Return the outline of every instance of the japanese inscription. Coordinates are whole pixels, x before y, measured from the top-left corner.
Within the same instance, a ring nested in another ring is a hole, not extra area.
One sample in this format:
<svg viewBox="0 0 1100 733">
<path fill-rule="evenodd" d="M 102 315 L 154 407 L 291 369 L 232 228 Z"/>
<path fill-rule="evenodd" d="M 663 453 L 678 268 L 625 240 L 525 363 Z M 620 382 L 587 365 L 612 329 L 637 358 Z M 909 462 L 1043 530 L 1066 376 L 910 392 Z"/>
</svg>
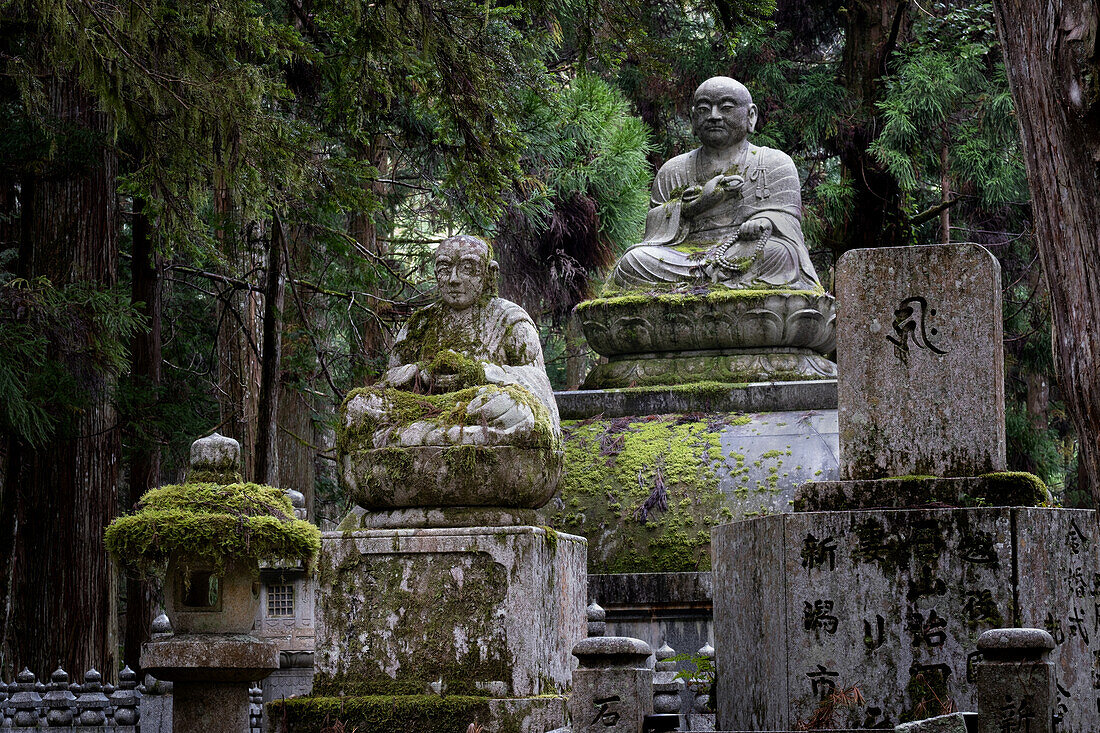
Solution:
<svg viewBox="0 0 1100 733">
<path fill-rule="evenodd" d="M 887 335 L 887 339 L 894 345 L 894 355 L 907 366 L 910 350 L 910 341 L 915 348 L 926 349 L 936 354 L 942 355 L 948 352 L 941 349 L 929 338 L 938 336 L 938 330 L 934 327 L 926 326 L 926 320 L 937 315 L 936 309 L 929 307 L 925 298 L 917 296 L 903 299 L 894 311 L 894 318 L 892 326 L 895 335 Z"/>
</svg>

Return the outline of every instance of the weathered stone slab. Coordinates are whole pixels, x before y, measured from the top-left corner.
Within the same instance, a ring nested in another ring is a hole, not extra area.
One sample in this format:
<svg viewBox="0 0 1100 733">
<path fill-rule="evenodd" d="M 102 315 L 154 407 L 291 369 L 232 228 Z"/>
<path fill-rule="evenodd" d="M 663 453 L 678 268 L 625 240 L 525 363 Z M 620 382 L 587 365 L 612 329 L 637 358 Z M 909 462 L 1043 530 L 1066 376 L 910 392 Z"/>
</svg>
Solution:
<svg viewBox="0 0 1100 733">
<path fill-rule="evenodd" d="M 553 694 L 566 690 L 570 682 L 571 648 L 586 633 L 585 539 L 536 527 L 365 530 L 323 534 L 318 599 L 315 694 L 456 693 L 469 692 L 501 697 Z"/>
<path fill-rule="evenodd" d="M 795 493 L 794 511 L 837 511 L 878 508 L 912 508 L 937 503 L 955 506 L 1035 506 L 1051 502 L 1050 494 L 1045 484 L 1034 474 L 1023 472 L 998 472 L 981 476 L 946 478 L 937 478 L 914 476 L 885 479 L 810 482 L 801 486 Z"/>
<path fill-rule="evenodd" d="M 1000 267 L 993 255 L 978 245 L 962 244 L 851 250 L 839 260 L 836 277 L 838 303 L 837 336 L 841 479 L 868 479 L 907 475 L 972 476 L 1005 469 L 1003 356 Z"/>
<path fill-rule="evenodd" d="M 1032 626 L 1050 629 L 1058 645 L 1052 655 L 1063 697 L 1059 732 L 1084 733 L 1100 729 L 1096 699 L 1096 656 L 1100 649 L 1100 565 L 1095 512 L 1082 510 L 987 508 L 802 513 L 762 517 L 713 529 L 715 646 L 719 671 L 718 729 L 786 730 L 809 717 L 821 699 L 835 690 L 857 685 L 868 703 L 854 719 L 838 723 L 867 728 L 927 718 L 942 712 L 949 701 L 961 710 L 976 709 L 977 638 L 982 631 L 1003 626 Z"/>
<path fill-rule="evenodd" d="M 1100 541 L 1095 513 L 1084 511 L 1052 511 L 1035 508 L 1016 511 L 1019 552 L 1017 562 L 1020 581 L 1017 589 L 1020 611 L 1018 626 L 1045 629 L 1053 638 L 1056 647 L 1049 657 L 1054 669 L 1056 695 L 1052 731 L 1059 733 L 1093 733 L 1100 729 L 1100 574 L 1097 560 Z"/>
<path fill-rule="evenodd" d="M 562 420 L 580 420 L 600 416 L 607 418 L 642 415 L 705 412 L 750 413 L 807 410 L 837 410 L 837 381 L 824 379 L 783 382 L 759 382 L 733 386 L 687 384 L 667 387 L 638 387 L 621 389 L 560 391 L 553 394 Z"/>
</svg>

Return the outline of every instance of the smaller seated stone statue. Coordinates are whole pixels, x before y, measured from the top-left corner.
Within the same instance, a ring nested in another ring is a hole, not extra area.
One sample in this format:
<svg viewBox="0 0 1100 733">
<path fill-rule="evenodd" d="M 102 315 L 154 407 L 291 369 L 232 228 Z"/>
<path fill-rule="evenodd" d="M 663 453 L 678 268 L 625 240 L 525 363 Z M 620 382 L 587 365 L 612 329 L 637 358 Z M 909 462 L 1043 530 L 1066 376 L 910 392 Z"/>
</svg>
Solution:
<svg viewBox="0 0 1100 733">
<path fill-rule="evenodd" d="M 437 506 L 496 506 L 536 508 L 553 496 L 562 462 L 559 416 L 544 364 L 537 328 L 528 314 L 516 304 L 493 295 L 498 268 L 484 239 L 462 235 L 446 239 L 437 249 L 434 267 L 440 300 L 414 314 L 396 338 L 387 371 L 376 386 L 352 391 L 341 408 L 341 433 L 337 440 L 345 485 L 359 505 L 370 508 Z"/>
<path fill-rule="evenodd" d="M 653 184 L 644 240 L 626 251 L 612 273 L 613 286 L 626 287 L 683 283 L 710 283 L 732 288 L 779 288 L 811 291 L 822 290 L 801 232 L 800 182 L 792 159 L 780 150 L 752 145 L 746 137 L 755 127 L 758 111 L 746 86 L 728 77 L 712 77 L 699 86 L 693 95 L 692 128 L 702 146 L 669 160 L 659 169 Z"/>
</svg>

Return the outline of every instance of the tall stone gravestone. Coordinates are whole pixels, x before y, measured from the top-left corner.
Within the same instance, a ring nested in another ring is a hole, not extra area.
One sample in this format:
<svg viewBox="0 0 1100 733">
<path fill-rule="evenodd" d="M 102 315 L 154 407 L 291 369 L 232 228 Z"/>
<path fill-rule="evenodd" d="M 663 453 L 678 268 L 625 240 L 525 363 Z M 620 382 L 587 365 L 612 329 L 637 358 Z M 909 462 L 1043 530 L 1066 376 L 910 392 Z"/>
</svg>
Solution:
<svg viewBox="0 0 1100 733">
<path fill-rule="evenodd" d="M 841 428 L 841 479 L 877 479 L 902 475 L 971 476 L 1005 469 L 1003 336 L 999 262 L 979 245 L 954 245 L 855 250 L 845 255 L 837 267 L 837 291 L 842 297 L 838 315 L 838 405 Z"/>
<path fill-rule="evenodd" d="M 836 691 L 857 685 L 868 704 L 839 723 L 861 728 L 881 728 L 958 709 L 974 710 L 978 635 L 1001 626 L 1033 626 L 1050 629 L 1058 645 L 1053 656 L 1062 702 L 1055 731 L 1082 733 L 1098 729 L 1095 654 L 1100 651 L 1100 579 L 1095 512 L 1037 508 L 1046 491 L 1036 477 L 1003 472 L 1005 458 L 999 269 L 990 254 L 974 244 L 853 251 L 838 264 L 838 354 L 842 480 L 805 484 L 796 499 L 796 512 L 726 525 L 713 529 L 715 626 L 719 688 L 718 728 L 732 730 L 776 730 L 796 727 Z"/>
</svg>

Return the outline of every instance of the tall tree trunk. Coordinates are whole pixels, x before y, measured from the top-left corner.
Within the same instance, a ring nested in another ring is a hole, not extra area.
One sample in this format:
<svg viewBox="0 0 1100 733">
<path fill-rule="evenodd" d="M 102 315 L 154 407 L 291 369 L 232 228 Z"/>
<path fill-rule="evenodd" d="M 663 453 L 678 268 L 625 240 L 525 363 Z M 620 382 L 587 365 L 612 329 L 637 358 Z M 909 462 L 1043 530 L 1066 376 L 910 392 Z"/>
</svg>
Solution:
<svg viewBox="0 0 1100 733">
<path fill-rule="evenodd" d="M 279 486 L 303 493 L 308 517 L 313 518 L 318 445 L 320 440 L 314 419 L 317 399 L 309 387 L 319 372 L 318 358 L 308 331 L 315 326 L 315 296 L 312 292 L 292 286 L 284 311 L 282 340 L 283 360 L 280 401 L 278 407 L 278 433 L 277 438 Z M 287 238 L 286 278 L 308 271 L 312 255 L 311 242 L 305 228 L 295 227 L 289 230 Z"/>
<path fill-rule="evenodd" d="M 141 312 L 146 318 L 148 330 L 136 332 L 131 345 L 132 358 L 131 379 L 136 393 L 140 398 L 132 400 L 133 414 L 126 416 L 129 425 L 138 425 L 142 417 L 157 410 L 162 376 L 162 340 L 161 331 L 163 260 L 154 248 L 143 199 L 135 199 L 133 205 L 132 229 L 131 296 L 133 304 L 142 303 Z M 137 672 L 140 668 L 140 646 L 151 637 L 151 621 L 156 607 L 154 589 L 151 582 L 133 578 L 126 578 L 126 609 L 123 650 L 125 663 Z M 130 439 L 132 445 L 127 505 L 132 508 L 145 492 L 161 483 L 161 443 L 164 436 L 144 430 L 133 430 Z"/>
<path fill-rule="evenodd" d="M 261 373 L 258 401 L 258 417 L 254 479 L 264 484 L 277 485 L 279 481 L 278 472 L 277 431 L 278 406 L 281 389 L 282 320 L 285 280 L 283 273 L 284 252 L 286 248 L 283 225 L 276 213 L 272 222 L 271 241 L 267 258 L 264 294 L 264 310 L 262 330 Z"/>
<path fill-rule="evenodd" d="M 1100 338 L 1096 337 L 1100 314 L 1100 112 L 1100 7 L 1092 0 L 995 0 L 998 28 L 1004 49 L 1008 76 L 1022 132 L 1035 226 L 1051 301 L 1056 357 L 1063 394 L 1079 438 L 1079 479 L 1100 505 Z"/>
<path fill-rule="evenodd" d="M 854 0 L 847 4 L 845 43 L 841 68 L 841 81 L 851 96 L 859 102 L 858 110 L 840 143 L 840 159 L 843 175 L 853 188 L 853 211 L 842 232 L 834 255 L 838 257 L 849 249 L 908 244 L 909 230 L 906 217 L 901 208 L 901 192 L 896 179 L 871 156 L 869 147 L 882 127 L 875 104 L 880 100 L 882 77 L 887 74 L 887 60 L 908 28 L 908 0 Z"/>
<path fill-rule="evenodd" d="M 2 650 L 5 672 L 26 665 L 42 678 L 60 664 L 74 674 L 94 666 L 113 679 L 117 665 L 116 575 L 103 544 L 104 529 L 116 513 L 120 452 L 120 434 L 116 411 L 111 401 L 112 376 L 84 375 L 90 396 L 85 409 L 68 419 L 48 445 L 37 448 L 16 441 L 5 487 L 5 510 L 15 514 L 4 561 L 10 573 L 10 594 L 3 609 Z M 107 119 L 71 77 L 58 75 L 46 80 L 51 115 L 85 139 L 76 160 L 61 161 L 47 176 L 24 181 L 20 273 L 33 277 L 44 276 L 56 285 L 82 282 L 108 287 L 115 285 L 118 251 L 117 156 L 106 143 Z"/>
<path fill-rule="evenodd" d="M 262 302 L 258 293 L 226 283 L 219 286 L 217 347 L 218 357 L 218 399 L 220 411 L 220 432 L 240 442 L 242 473 L 247 480 L 254 477 L 260 372 L 259 346 L 262 328 Z M 260 269 L 257 254 L 242 230 L 233 192 L 226 180 L 225 170 L 235 165 L 236 161 L 228 159 L 216 173 L 214 207 L 218 225 L 217 233 L 229 270 L 226 274 L 252 282 L 252 274 Z M 228 144 L 227 149 L 231 152 L 234 146 Z"/>
<path fill-rule="evenodd" d="M 357 360 L 365 367 L 380 360 L 387 347 L 386 335 L 381 325 L 381 301 L 374 300 L 369 304 L 373 311 L 374 316 L 363 320 L 360 326 L 360 346 Z M 369 253 L 380 256 L 385 253 L 385 248 L 379 239 L 377 225 L 371 213 L 361 212 L 351 216 L 349 222 L 349 234 Z M 360 151 L 361 158 L 379 171 L 378 178 L 384 177 L 383 171 L 388 167 L 388 148 L 385 138 L 377 134 L 368 145 Z M 380 199 L 386 191 L 385 184 L 373 181 L 365 186 L 372 196 Z M 378 278 L 376 277 L 363 284 L 363 290 L 369 295 L 381 295 L 381 288 L 377 286 Z M 368 262 L 368 268 L 377 268 L 376 262 Z"/>
</svg>

